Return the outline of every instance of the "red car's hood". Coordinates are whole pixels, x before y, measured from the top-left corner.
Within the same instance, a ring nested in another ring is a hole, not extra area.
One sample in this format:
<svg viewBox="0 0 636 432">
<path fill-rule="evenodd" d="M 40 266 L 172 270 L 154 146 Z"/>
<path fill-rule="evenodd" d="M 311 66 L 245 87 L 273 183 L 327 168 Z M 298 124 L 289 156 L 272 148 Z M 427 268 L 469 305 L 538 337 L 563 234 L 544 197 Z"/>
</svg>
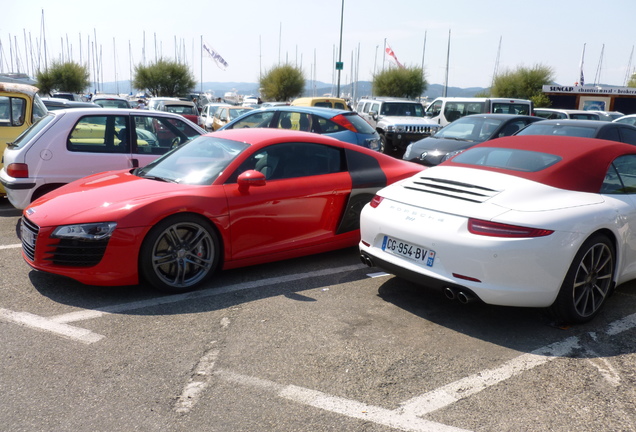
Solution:
<svg viewBox="0 0 636 432">
<path fill-rule="evenodd" d="M 189 186 L 141 178 L 131 174 L 129 170 L 102 173 L 83 178 L 57 189 L 32 203 L 24 212 L 32 221 L 40 226 L 50 226 L 63 224 L 82 223 L 98 221 L 118 221 L 127 226 L 140 226 L 145 225 L 149 222 L 148 218 L 134 217 L 134 213 L 138 211 L 143 207 L 170 199 L 178 202 L 180 198 L 200 194 L 201 189 L 206 186 Z"/>
</svg>

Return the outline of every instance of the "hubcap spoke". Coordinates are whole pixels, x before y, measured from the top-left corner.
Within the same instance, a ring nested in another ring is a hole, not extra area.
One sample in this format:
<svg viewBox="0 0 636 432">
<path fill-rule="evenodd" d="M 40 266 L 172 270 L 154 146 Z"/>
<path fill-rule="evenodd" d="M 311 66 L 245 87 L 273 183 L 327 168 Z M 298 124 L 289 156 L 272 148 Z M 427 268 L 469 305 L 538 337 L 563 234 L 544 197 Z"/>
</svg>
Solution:
<svg viewBox="0 0 636 432">
<path fill-rule="evenodd" d="M 157 240 L 153 249 L 152 263 L 155 274 L 167 284 L 174 287 L 187 287 L 193 285 L 206 276 L 212 267 L 215 252 L 212 238 L 208 231 L 201 226 L 195 223 L 184 222 L 173 225 L 167 228 Z"/>
<path fill-rule="evenodd" d="M 607 295 L 611 285 L 613 269 L 613 260 L 611 252 L 608 246 L 600 242 L 589 249 L 579 264 L 574 280 L 573 288 L 573 304 L 575 309 L 580 316 L 584 317 L 592 315 L 599 309 Z"/>
</svg>

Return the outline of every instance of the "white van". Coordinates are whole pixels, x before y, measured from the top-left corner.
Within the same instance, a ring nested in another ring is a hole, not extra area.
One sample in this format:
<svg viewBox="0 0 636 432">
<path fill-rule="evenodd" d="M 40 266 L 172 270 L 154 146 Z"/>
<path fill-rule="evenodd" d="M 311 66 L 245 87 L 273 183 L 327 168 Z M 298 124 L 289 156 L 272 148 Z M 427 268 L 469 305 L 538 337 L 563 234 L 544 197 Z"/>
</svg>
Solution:
<svg viewBox="0 0 636 432">
<path fill-rule="evenodd" d="M 496 98 L 473 98 L 451 97 L 441 97 L 435 99 L 426 109 L 425 116 L 444 126 L 466 115 L 486 113 L 495 113 L 525 115 L 533 115 L 533 104 L 530 100 L 518 99 Z"/>
</svg>

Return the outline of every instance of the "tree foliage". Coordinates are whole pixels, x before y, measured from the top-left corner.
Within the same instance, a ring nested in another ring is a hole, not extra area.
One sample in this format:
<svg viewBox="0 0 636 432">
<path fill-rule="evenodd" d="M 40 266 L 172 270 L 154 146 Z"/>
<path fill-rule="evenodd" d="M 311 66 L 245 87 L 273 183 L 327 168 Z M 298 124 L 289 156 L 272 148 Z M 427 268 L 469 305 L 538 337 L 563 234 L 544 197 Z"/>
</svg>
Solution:
<svg viewBox="0 0 636 432">
<path fill-rule="evenodd" d="M 632 87 L 632 88 L 636 87 L 636 73 L 631 75 L 630 79 L 627 84 L 627 87 Z"/>
<path fill-rule="evenodd" d="M 267 101 L 286 101 L 302 95 L 305 85 L 305 79 L 302 70 L 288 64 L 274 67 L 263 75 L 259 82 L 263 99 Z"/>
<path fill-rule="evenodd" d="M 196 85 L 196 80 L 186 64 L 160 59 L 146 66 L 140 64 L 135 67 L 133 82 L 134 88 L 147 90 L 150 95 L 154 97 L 182 97 L 187 95 Z"/>
<path fill-rule="evenodd" d="M 373 76 L 373 93 L 379 96 L 400 97 L 413 99 L 421 96 L 424 91 L 428 88 L 428 84 L 424 77 L 422 68 L 415 67 L 413 68 L 404 68 L 392 67 Z"/>
<path fill-rule="evenodd" d="M 542 92 L 543 85 L 547 85 L 553 82 L 554 78 L 553 68 L 538 64 L 531 68 L 519 67 L 513 71 L 508 70 L 501 74 L 495 77 L 490 93 L 494 97 L 516 98 L 532 100 L 537 107 L 546 106 L 550 106 L 550 101 Z"/>
<path fill-rule="evenodd" d="M 46 94 L 50 94 L 54 91 L 68 92 L 73 93 L 82 93 L 90 84 L 89 78 L 90 76 L 87 67 L 74 62 L 68 62 L 62 63 L 54 62 L 47 71 L 41 71 L 36 74 L 37 85 L 41 92 Z"/>
</svg>

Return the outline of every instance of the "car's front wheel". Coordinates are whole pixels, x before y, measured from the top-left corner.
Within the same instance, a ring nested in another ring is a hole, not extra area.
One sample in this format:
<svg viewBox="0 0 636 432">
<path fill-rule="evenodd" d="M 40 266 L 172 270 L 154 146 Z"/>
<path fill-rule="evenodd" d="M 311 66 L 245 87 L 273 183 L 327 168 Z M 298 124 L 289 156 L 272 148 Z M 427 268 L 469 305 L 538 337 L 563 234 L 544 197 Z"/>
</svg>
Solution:
<svg viewBox="0 0 636 432">
<path fill-rule="evenodd" d="M 185 292 L 193 289 L 213 273 L 219 262 L 219 242 L 217 234 L 208 221 L 196 215 L 189 214 L 173 215 L 163 220 L 150 230 L 141 247 L 139 265 L 142 278 L 159 290 L 171 293 Z"/>
<path fill-rule="evenodd" d="M 577 253 L 568 271 L 555 301 L 550 310 L 555 318 L 561 323 L 583 323 L 589 321 L 596 316 L 612 291 L 614 282 L 615 262 L 615 252 L 613 244 L 605 235 L 596 234 L 585 241 Z"/>
</svg>

